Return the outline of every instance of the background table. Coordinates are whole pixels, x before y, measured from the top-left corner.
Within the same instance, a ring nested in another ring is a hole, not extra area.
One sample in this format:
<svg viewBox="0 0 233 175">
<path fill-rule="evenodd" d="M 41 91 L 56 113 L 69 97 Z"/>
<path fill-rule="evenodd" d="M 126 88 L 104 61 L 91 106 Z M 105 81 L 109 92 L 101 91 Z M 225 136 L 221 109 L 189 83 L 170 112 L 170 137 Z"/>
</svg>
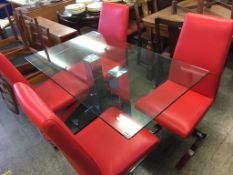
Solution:
<svg viewBox="0 0 233 175">
<path fill-rule="evenodd" d="M 52 3 L 45 5 L 33 7 L 27 6 L 23 6 L 15 8 L 15 10 L 21 10 L 23 14 L 24 14 L 33 18 L 35 18 L 39 16 L 41 16 L 48 19 L 56 22 L 58 21 L 57 18 L 56 12 L 59 11 L 61 12 L 64 11 L 65 6 L 75 3 L 75 0 L 62 0 L 62 1 L 54 3 Z"/>
<path fill-rule="evenodd" d="M 67 26 L 65 26 L 56 22 L 50 20 L 39 16 L 37 18 L 39 25 L 43 26 L 44 27 L 49 28 L 50 33 L 53 41 L 54 43 L 58 43 L 66 41 L 74 37 L 78 34 L 77 30 L 74 29 Z"/>
<path fill-rule="evenodd" d="M 92 27 L 97 28 L 100 14 L 100 12 L 90 12 L 86 11 L 80 14 L 72 14 L 70 13 L 66 10 L 64 10 L 63 15 L 65 18 L 71 21 L 73 21 L 77 23 L 80 27 L 80 28 L 85 26 L 89 26 Z"/>
<path fill-rule="evenodd" d="M 143 23 L 147 26 L 154 28 L 155 26 L 155 18 L 159 17 L 165 19 L 173 21 L 176 21 L 183 22 L 186 14 L 188 13 L 180 9 L 178 9 L 177 14 L 172 14 L 172 10 L 171 6 L 162 10 L 147 16 L 143 18 Z M 221 6 L 217 5 L 213 5 L 210 9 L 205 9 L 204 11 L 204 15 L 209 15 L 221 17 L 230 19 L 231 17 L 231 11 Z M 180 4 L 183 6 L 188 6 L 196 4 L 198 2 L 195 0 L 187 0 L 179 3 Z"/>
</svg>

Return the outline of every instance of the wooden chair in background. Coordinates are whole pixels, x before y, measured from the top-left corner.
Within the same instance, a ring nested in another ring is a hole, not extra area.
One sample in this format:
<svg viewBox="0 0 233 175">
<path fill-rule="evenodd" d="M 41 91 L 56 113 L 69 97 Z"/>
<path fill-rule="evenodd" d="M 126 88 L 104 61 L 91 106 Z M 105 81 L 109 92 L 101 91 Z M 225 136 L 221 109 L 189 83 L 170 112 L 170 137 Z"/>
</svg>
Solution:
<svg viewBox="0 0 233 175">
<path fill-rule="evenodd" d="M 37 51 L 44 50 L 48 60 L 50 61 L 50 59 L 48 51 L 48 47 L 51 47 L 53 45 L 51 41 L 51 36 L 49 30 L 49 29 L 39 25 L 37 20 L 35 18 L 33 22 L 32 20 L 29 24 L 30 26 L 31 44 L 31 48 L 36 50 Z"/>
<path fill-rule="evenodd" d="M 5 54 L 10 54 L 16 52 L 18 52 L 22 50 L 22 46 L 21 48 L 19 39 L 18 34 L 16 31 L 16 28 L 14 24 L 13 25 L 13 21 L 8 12 L 7 7 L 8 4 L 1 4 L 0 6 L 0 10 L 2 10 L 7 17 L 7 21 L 6 19 L 2 19 L 0 22 L 2 22 L 0 26 L 1 26 L 0 32 L 2 39 L 0 41 L 0 51 L 4 53 Z M 8 37 L 7 36 L 5 30 L 4 30 L 6 26 L 10 26 L 13 35 Z M 11 46 L 13 47 L 10 47 Z"/>
<path fill-rule="evenodd" d="M 211 8 L 211 6 L 216 4 L 225 8 L 231 11 L 231 15 L 230 18 L 233 19 L 233 2 L 230 4 L 227 3 L 223 1 L 217 0 L 197 0 L 197 3 L 195 5 L 187 6 L 183 6 L 177 3 L 181 1 L 182 0 L 173 0 L 172 3 L 172 14 L 176 14 L 177 13 L 177 9 L 180 9 L 187 12 L 198 13 L 203 14 L 205 8 Z"/>
<path fill-rule="evenodd" d="M 231 10 L 231 19 L 233 19 L 233 1 L 231 1 L 231 4 L 226 3 L 222 1 L 210 0 L 205 0 L 207 1 L 206 6 L 208 8 L 210 8 L 212 5 L 217 4 L 221 6 L 227 8 L 225 9 Z"/>
<path fill-rule="evenodd" d="M 6 80 L 7 79 L 4 79 L 0 74 L 0 92 L 2 99 L 9 110 L 16 114 L 19 114 L 19 111 L 17 102 L 13 91 L 12 88 Z"/>
<path fill-rule="evenodd" d="M 7 6 L 10 5 L 6 3 L 2 3 L 1 5 L 0 3 L 0 11 L 4 12 L 2 13 L 5 14 L 6 18 L 2 19 L 0 19 L 0 35 L 2 39 L 8 38 L 7 37 L 7 35 L 5 29 L 6 27 L 10 26 L 12 27 L 12 31 L 15 37 L 16 35 L 16 31 L 14 27 L 13 26 L 13 19 L 9 14 L 8 9 L 7 11 Z"/>
<path fill-rule="evenodd" d="M 15 12 L 15 19 L 17 26 L 19 34 L 17 34 L 17 45 L 18 43 L 17 49 L 13 48 L 7 49 L 2 52 L 11 61 L 17 57 L 26 55 L 34 53 L 41 50 L 45 50 L 46 55 L 49 60 L 49 55 L 47 49 L 51 44 L 49 29 L 43 27 L 38 24 L 37 20 L 24 15 L 20 12 Z M 20 73 L 32 84 L 40 82 L 48 78 L 29 63 L 21 59 L 20 63 L 15 66 Z M 19 113 L 16 100 L 12 90 L 12 88 L 9 84 L 5 79 L 0 77 L 0 91 L 2 98 L 9 110 L 17 114 Z"/>
<path fill-rule="evenodd" d="M 7 34 L 5 30 L 5 28 L 6 28 L 10 25 L 9 20 L 5 18 L 6 19 L 0 19 L 0 35 L 1 39 L 3 39 L 7 38 Z"/>
<path fill-rule="evenodd" d="M 183 22 L 180 22 L 172 21 L 160 18 L 155 18 L 155 34 L 156 32 L 155 38 L 156 42 L 155 43 L 156 52 L 161 53 L 163 52 L 163 48 L 162 39 L 164 38 L 168 38 L 169 51 L 170 57 L 173 57 L 173 55 L 176 45 Z M 165 34 L 163 30 L 161 30 L 165 28 L 166 28 L 168 32 L 168 33 Z"/>
<path fill-rule="evenodd" d="M 152 39 L 151 41 L 152 35 L 152 29 L 150 28 L 145 28 L 142 21 L 143 17 L 150 15 L 152 11 L 153 7 L 151 5 L 149 8 L 149 4 L 148 0 L 136 0 L 134 4 L 135 15 L 136 17 L 138 33 L 138 46 L 142 47 L 144 42 L 148 46 L 152 46 Z M 152 50 L 154 49 L 150 48 L 148 48 Z"/>
<path fill-rule="evenodd" d="M 173 56 L 176 45 L 183 23 L 183 22 L 172 21 L 161 18 L 155 18 L 155 34 L 156 32 L 154 45 L 156 52 L 157 52 L 163 55 L 163 56 L 172 58 Z M 162 81 L 161 75 L 163 74 L 167 75 L 166 69 L 164 69 L 163 61 L 159 58 L 156 63 L 152 64 L 150 68 L 151 72 L 151 76 L 155 81 L 155 86 L 157 87 Z"/>
</svg>

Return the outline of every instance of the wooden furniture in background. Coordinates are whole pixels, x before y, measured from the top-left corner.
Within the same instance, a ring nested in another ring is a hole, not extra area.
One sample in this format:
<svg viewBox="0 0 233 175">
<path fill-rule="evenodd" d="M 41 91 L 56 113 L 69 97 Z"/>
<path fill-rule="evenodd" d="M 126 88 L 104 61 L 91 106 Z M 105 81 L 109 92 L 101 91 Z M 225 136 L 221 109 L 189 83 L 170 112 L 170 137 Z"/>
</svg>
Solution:
<svg viewBox="0 0 233 175">
<path fill-rule="evenodd" d="M 21 32 L 24 33 L 27 43 L 29 50 L 35 53 L 35 52 L 39 51 L 44 50 L 46 55 L 48 59 L 50 59 L 49 55 L 47 51 L 47 48 L 53 46 L 54 44 L 52 43 L 51 36 L 49 29 L 49 28 L 44 27 L 39 25 L 37 20 L 36 18 L 34 19 L 28 16 L 22 15 L 22 13 L 20 14 L 21 16 L 22 29 L 20 30 L 24 30 Z"/>
<path fill-rule="evenodd" d="M 153 7 L 149 7 L 149 1 L 147 0 L 136 0 L 134 4 L 135 15 L 136 17 L 138 33 L 138 46 L 142 46 L 145 41 L 148 47 L 152 46 L 150 39 L 153 36 L 152 31 L 150 26 L 145 27 L 142 19 L 147 16 L 151 14 L 152 10 Z M 153 50 L 153 48 L 148 48 L 151 50 Z"/>
<path fill-rule="evenodd" d="M 76 15 L 71 16 L 65 12 L 61 13 L 57 11 L 57 14 L 58 22 L 63 25 L 76 29 L 78 34 L 80 35 L 81 34 L 87 33 L 89 32 L 97 29 L 99 18 L 99 13 L 97 13 L 92 16 L 88 15 L 90 14 L 88 13 L 85 15 Z M 90 24 L 89 22 L 90 19 Z"/>
<path fill-rule="evenodd" d="M 156 42 L 155 44 L 156 52 L 161 53 L 162 53 L 163 50 L 162 45 L 162 39 L 164 36 L 160 34 L 160 30 L 161 26 L 166 26 L 168 29 L 168 39 L 169 49 L 170 57 L 173 57 L 173 55 L 175 48 L 179 35 L 181 28 L 183 24 L 183 22 L 177 22 L 164 19 L 160 18 L 155 18 L 155 22 Z"/>
<path fill-rule="evenodd" d="M 53 3 L 49 3 L 51 4 L 41 6 L 33 7 L 24 6 L 15 8 L 15 10 L 19 10 L 22 11 L 23 14 L 29 16 L 33 18 L 35 18 L 39 16 L 46 18 L 53 21 L 57 22 L 57 17 L 56 12 L 59 11 L 64 11 L 65 6 L 69 5 L 70 4 L 75 3 L 75 0 L 64 0 L 59 2 Z"/>
<path fill-rule="evenodd" d="M 196 4 L 195 5 L 187 6 L 182 6 L 184 5 L 177 3 L 180 1 L 176 0 L 173 0 L 172 3 L 172 14 L 176 14 L 177 13 L 177 9 L 180 9 L 187 12 L 199 13 L 203 14 L 205 9 L 206 8 L 210 9 L 212 5 L 219 5 L 227 9 L 231 10 L 231 13 L 230 18 L 232 18 L 233 20 L 233 2 L 231 5 L 227 3 L 220 0 L 196 0 Z"/>
<path fill-rule="evenodd" d="M 177 14 L 171 14 L 171 10 L 172 8 L 171 6 L 145 17 L 142 19 L 145 26 L 148 26 L 154 28 L 155 26 L 155 18 L 159 17 L 165 19 L 172 21 L 181 22 L 183 22 L 186 14 L 188 13 L 184 11 L 179 9 L 178 8 Z M 205 9 L 204 13 L 202 14 L 207 15 L 216 16 L 220 17 L 227 18 L 229 19 L 231 15 L 231 11 L 221 6 L 217 5 L 211 5 L 213 6 L 209 9 Z M 179 3 L 183 6 L 188 6 L 195 5 L 196 1 L 194 0 L 186 0 Z M 164 27 L 163 32 L 167 33 L 167 28 L 165 28 Z"/>
<path fill-rule="evenodd" d="M 9 26 L 11 26 L 12 30 L 13 33 L 16 38 L 17 33 L 16 35 L 16 31 L 14 27 L 13 26 L 13 20 L 9 14 L 7 7 L 10 4 L 5 3 L 1 3 L 3 4 L 0 4 L 0 10 L 3 11 L 3 12 L 7 18 L 3 19 L 0 19 L 0 35 L 2 38 L 2 39 L 7 37 L 5 32 L 5 28 Z"/>
<path fill-rule="evenodd" d="M 25 48 L 24 45 L 20 39 L 19 35 L 16 31 L 16 28 L 12 21 L 11 17 L 10 17 L 6 7 L 7 7 L 7 4 L 1 4 L 0 7 L 0 9 L 4 9 L 5 14 L 7 15 L 12 32 L 13 32 L 13 36 L 11 36 L 4 38 L 1 41 L 0 39 L 0 44 L 1 52 L 9 57 L 9 59 L 13 59 L 15 56 L 17 54 L 24 51 Z"/>
<path fill-rule="evenodd" d="M 68 40 L 74 37 L 78 34 L 78 31 L 74 29 L 64 25 L 58 23 L 45 18 L 40 16 L 38 16 L 37 19 L 39 25 L 44 27 L 49 28 L 51 36 L 52 42 L 55 43 L 60 43 Z"/>
<path fill-rule="evenodd" d="M 59 23 L 66 26 L 76 29 L 79 35 L 81 34 L 81 29 L 80 31 L 81 25 L 77 20 L 76 22 L 75 18 L 73 21 L 72 18 L 68 17 L 67 17 L 61 13 L 57 11 L 57 18 Z"/>
<path fill-rule="evenodd" d="M 226 8 L 227 9 L 231 10 L 231 19 L 233 19 L 233 1 L 231 1 L 231 4 L 226 3 L 226 2 L 221 1 L 217 0 L 219 1 L 213 0 L 207 0 L 207 6 L 206 4 L 207 8 L 211 8 L 212 5 L 216 4 Z"/>
<path fill-rule="evenodd" d="M 0 75 L 0 93 L 3 100 L 9 110 L 16 114 L 20 114 L 19 113 L 17 102 L 13 91 L 11 87 L 7 81 Z"/>
</svg>

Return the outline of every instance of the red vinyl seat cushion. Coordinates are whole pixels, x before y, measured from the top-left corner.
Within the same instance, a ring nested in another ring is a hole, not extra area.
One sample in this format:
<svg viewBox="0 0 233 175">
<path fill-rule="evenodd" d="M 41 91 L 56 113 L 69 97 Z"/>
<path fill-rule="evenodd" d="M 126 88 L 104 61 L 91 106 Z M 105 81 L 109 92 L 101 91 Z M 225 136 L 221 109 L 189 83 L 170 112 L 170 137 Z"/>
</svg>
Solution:
<svg viewBox="0 0 233 175">
<path fill-rule="evenodd" d="M 142 130 L 130 140 L 128 140 L 125 138 L 99 118 L 98 118 L 89 125 L 75 136 L 77 140 L 80 144 L 85 150 L 87 152 L 91 155 L 100 168 L 101 174 L 106 175 L 110 175 L 123 174 L 127 172 L 134 164 L 153 149 L 159 143 L 159 139 L 149 132 L 148 130 L 144 129 Z M 115 113 L 118 108 L 112 107 L 105 111 L 102 115 L 116 115 L 119 113 Z M 122 112 L 118 110 L 120 114 Z"/>
<path fill-rule="evenodd" d="M 160 125 L 175 133 L 181 137 L 185 138 L 189 136 L 194 128 L 198 124 L 202 117 L 213 103 L 213 98 L 210 98 L 191 90 L 189 90 L 162 113 L 154 120 Z M 149 95 L 143 97 L 136 103 L 136 107 L 141 111 L 145 113 L 150 116 L 155 116 L 161 108 L 164 108 L 166 104 L 176 96 L 184 92 L 186 88 L 174 82 L 168 80 L 158 88 L 153 90 Z"/>
<path fill-rule="evenodd" d="M 183 93 L 187 90 L 187 88 L 176 83 L 172 81 L 168 80 L 167 81 L 160 85 L 160 86 L 153 90 L 147 95 L 140 98 L 136 103 L 136 107 L 141 111 L 144 113 L 145 113 L 150 116 L 155 116 L 157 115 L 176 99 Z"/>
<path fill-rule="evenodd" d="M 193 130 L 211 106 L 214 100 L 213 99 L 200 94 L 194 91 L 190 90 L 186 93 L 178 100 L 173 104 L 164 112 L 156 118 L 155 119 L 156 122 L 160 125 L 172 131 L 181 137 L 186 138 L 190 135 Z"/>
<path fill-rule="evenodd" d="M 125 42 L 127 38 L 128 21 L 129 11 L 129 7 L 126 5 L 121 4 L 117 3 L 108 3 L 104 2 L 102 5 L 99 22 L 98 27 L 98 32 L 104 35 L 105 37 L 109 37 L 113 39 L 114 40 L 121 41 Z"/>
<path fill-rule="evenodd" d="M 125 138 L 99 118 L 96 119 L 76 134 L 73 134 L 68 128 L 48 107 L 30 87 L 22 83 L 16 83 L 14 86 L 14 91 L 19 102 L 23 110 L 31 120 L 51 142 L 55 144 L 64 154 L 79 174 L 86 175 L 107 175 L 126 174 L 135 163 L 136 163 L 154 148 L 159 143 L 159 139 L 151 133 L 145 129 L 141 130 L 139 133 L 129 140 Z M 117 108 L 113 107 L 105 111 L 103 115 L 113 116 L 121 114 L 126 115 Z"/>
<path fill-rule="evenodd" d="M 53 76 L 53 78 L 49 79 L 33 88 L 35 91 L 42 99 L 53 111 L 57 111 L 64 108 L 64 107 L 69 105 L 76 101 L 76 99 L 72 96 L 76 96 L 76 97 L 81 99 L 84 97 L 87 92 L 89 88 L 89 86 L 81 80 L 74 76 L 72 74 L 65 71 L 61 71 Z M 70 93 L 69 93 L 58 85 L 52 79 L 53 79 L 62 84 L 62 86 L 66 88 Z"/>
</svg>

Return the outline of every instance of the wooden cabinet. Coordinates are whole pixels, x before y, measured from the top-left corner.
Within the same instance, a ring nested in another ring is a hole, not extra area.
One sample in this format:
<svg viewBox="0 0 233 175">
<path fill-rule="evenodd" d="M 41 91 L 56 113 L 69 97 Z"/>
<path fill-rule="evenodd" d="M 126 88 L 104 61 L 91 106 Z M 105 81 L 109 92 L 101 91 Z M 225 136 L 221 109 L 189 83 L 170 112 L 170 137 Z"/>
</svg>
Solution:
<svg viewBox="0 0 233 175">
<path fill-rule="evenodd" d="M 48 3 L 50 4 L 34 7 L 24 6 L 18 7 L 14 10 L 20 10 L 26 15 L 34 18 L 38 16 L 40 16 L 48 19 L 54 21 L 58 22 L 57 21 L 56 11 L 60 11 L 60 12 L 64 11 L 65 6 L 69 5 L 70 4 L 75 3 L 75 0 L 62 0 L 62 1 L 54 3 Z"/>
</svg>

